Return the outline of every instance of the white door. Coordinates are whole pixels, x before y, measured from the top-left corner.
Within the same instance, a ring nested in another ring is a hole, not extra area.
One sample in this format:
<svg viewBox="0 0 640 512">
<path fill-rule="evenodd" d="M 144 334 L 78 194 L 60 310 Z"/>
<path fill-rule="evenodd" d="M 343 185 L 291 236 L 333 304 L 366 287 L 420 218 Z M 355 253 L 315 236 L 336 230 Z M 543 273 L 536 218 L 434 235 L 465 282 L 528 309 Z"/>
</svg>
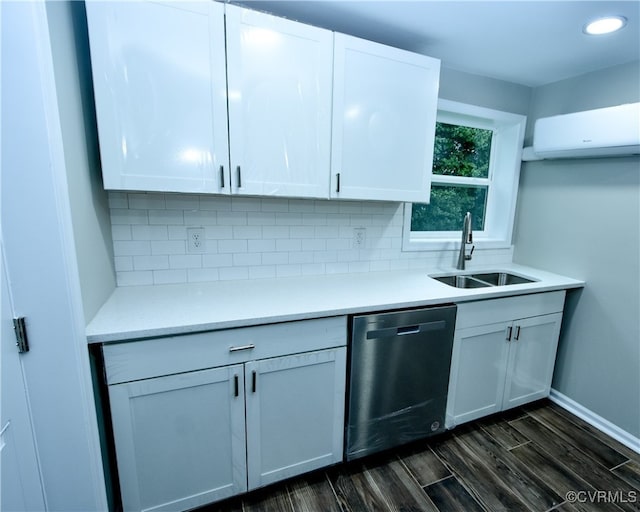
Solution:
<svg viewBox="0 0 640 512">
<path fill-rule="evenodd" d="M 95 409 L 92 391 L 81 298 L 76 264 L 64 160 L 45 2 L 1 2 L 2 72 L 2 132 L 0 221 L 7 277 L 15 315 L 26 317 L 31 350 L 20 358 L 33 428 L 32 433 L 24 422 L 19 427 L 35 440 L 46 508 L 52 510 L 79 511 L 104 511 L 107 507 Z M 4 432 L 13 432 L 17 441 L 17 423 Z M 29 464 L 29 448 L 25 448 L 25 462 Z M 6 328 L 3 324 L 3 351 Z M 24 391 L 17 387 L 16 392 L 19 396 Z M 35 489 L 35 500 L 40 491 Z"/>
<path fill-rule="evenodd" d="M 229 192 L 224 31 L 224 5 L 217 2 L 150 2 L 146 1 L 126 2 L 91 1 L 86 4 L 101 156 L 105 189 L 119 189 L 187 192 Z"/>
<path fill-rule="evenodd" d="M 352 199 L 421 202 L 428 202 L 429 198 L 440 66 L 439 60 L 337 33 L 335 37 L 331 191 L 332 197 Z"/>
<path fill-rule="evenodd" d="M 150 511 L 187 510 L 246 491 L 244 404 L 244 381 L 242 364 L 111 385 L 109 392 L 119 477 L 124 511 Z"/>
<path fill-rule="evenodd" d="M 553 314 L 518 320 L 514 324 L 513 332 L 505 382 L 504 399 L 502 408 L 507 409 L 548 396 L 551 384 L 562 317 L 561 313 Z"/>
<path fill-rule="evenodd" d="M 13 313 L 4 265 L 4 254 L 0 232 L 0 272 L 2 297 L 0 299 L 2 314 L 1 318 L 0 389 L 0 511 L 38 511 L 46 510 L 33 436 L 33 432 L 21 364 L 13 329 Z"/>
<path fill-rule="evenodd" d="M 329 183 L 333 33 L 330 31 L 226 4 L 226 13 L 229 105 L 229 133 L 233 187 L 234 192 L 255 195 L 329 198 Z"/>
<path fill-rule="evenodd" d="M 508 335 L 511 322 L 459 329 L 455 334 L 451 368 L 451 374 L 447 407 L 447 426 L 452 427 L 487 415 L 501 410 L 509 346 Z"/>
<path fill-rule="evenodd" d="M 341 461 L 343 452 L 344 406 L 346 374 L 346 347 L 294 355 L 245 363 L 247 425 L 247 465 L 249 490 Z"/>
</svg>

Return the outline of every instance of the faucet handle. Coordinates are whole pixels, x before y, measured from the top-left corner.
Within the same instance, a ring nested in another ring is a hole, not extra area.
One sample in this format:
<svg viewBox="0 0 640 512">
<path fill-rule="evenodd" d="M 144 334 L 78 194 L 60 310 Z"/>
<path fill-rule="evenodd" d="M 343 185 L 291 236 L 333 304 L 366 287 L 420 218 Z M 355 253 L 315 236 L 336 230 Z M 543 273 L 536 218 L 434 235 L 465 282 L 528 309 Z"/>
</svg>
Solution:
<svg viewBox="0 0 640 512">
<path fill-rule="evenodd" d="M 464 256 L 465 260 L 468 261 L 472 259 L 472 255 L 474 251 L 475 247 L 473 244 L 471 250 L 469 254 Z"/>
</svg>

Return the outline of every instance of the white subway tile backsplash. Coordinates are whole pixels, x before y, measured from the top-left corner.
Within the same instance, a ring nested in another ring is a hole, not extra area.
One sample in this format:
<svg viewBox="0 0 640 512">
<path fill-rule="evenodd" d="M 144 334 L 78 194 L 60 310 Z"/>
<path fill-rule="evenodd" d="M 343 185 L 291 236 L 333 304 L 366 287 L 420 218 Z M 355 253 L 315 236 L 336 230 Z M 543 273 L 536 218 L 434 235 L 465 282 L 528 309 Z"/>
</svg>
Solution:
<svg viewBox="0 0 640 512">
<path fill-rule="evenodd" d="M 234 253 L 232 258 L 233 266 L 256 266 L 261 264 L 261 253 Z"/>
<path fill-rule="evenodd" d="M 248 241 L 248 252 L 272 252 L 276 251 L 276 243 L 275 239 L 263 239 L 257 240 L 253 239 Z"/>
<path fill-rule="evenodd" d="M 134 209 L 144 209 L 148 210 L 153 209 L 165 209 L 165 194 L 143 193 L 129 193 L 129 208 Z"/>
<path fill-rule="evenodd" d="M 132 240 L 132 225 L 112 225 L 112 237 L 114 241 L 119 240 L 117 241 L 126 240 Z"/>
<path fill-rule="evenodd" d="M 112 225 L 128 225 L 149 224 L 148 210 L 135 210 L 115 208 L 111 208 L 110 215 Z"/>
<path fill-rule="evenodd" d="M 188 210 L 184 212 L 184 224 L 187 226 L 195 226 L 197 227 L 202 226 L 213 225 L 217 225 L 217 212 L 208 210 Z"/>
<path fill-rule="evenodd" d="M 238 225 L 247 225 L 247 211 L 218 211 L 217 214 L 218 224 L 227 226 Z"/>
<path fill-rule="evenodd" d="M 219 272 L 217 268 L 192 268 L 187 270 L 187 282 L 204 282 L 215 281 L 219 280 Z"/>
<path fill-rule="evenodd" d="M 114 241 L 114 256 L 126 256 L 151 255 L 151 247 L 149 241 L 138 241 L 132 240 L 130 241 Z"/>
<path fill-rule="evenodd" d="M 218 240 L 218 253 L 242 253 L 248 251 L 248 240 Z"/>
<path fill-rule="evenodd" d="M 200 210 L 200 196 L 196 195 L 184 194 L 167 194 L 165 198 L 166 205 L 166 209 L 171 210 Z"/>
<path fill-rule="evenodd" d="M 125 208 L 123 209 L 129 208 L 128 197 L 127 192 L 116 192 L 110 191 L 108 194 L 108 201 L 110 209 L 119 208 Z"/>
<path fill-rule="evenodd" d="M 185 240 L 169 240 L 165 241 L 151 241 L 151 255 L 164 255 L 181 254 L 185 254 L 185 250 L 186 244 Z M 214 241 L 207 241 L 207 249 L 211 250 L 211 245 Z"/>
<path fill-rule="evenodd" d="M 160 270 L 169 268 L 169 259 L 167 255 L 157 255 L 153 256 L 133 256 L 133 260 L 134 270 Z"/>
<path fill-rule="evenodd" d="M 289 263 L 289 252 L 269 252 L 267 253 L 262 253 L 262 265 L 281 265 Z"/>
<path fill-rule="evenodd" d="M 176 269 L 202 268 L 202 255 L 198 254 L 189 254 L 187 255 L 168 255 L 170 268 Z"/>
<path fill-rule="evenodd" d="M 231 207 L 232 211 L 243 212 L 255 212 L 261 210 L 261 206 L 260 199 L 256 198 L 236 197 L 231 198 Z"/>
<path fill-rule="evenodd" d="M 128 286 L 149 285 L 153 284 L 153 275 L 152 271 L 132 271 L 130 272 L 116 272 L 117 281 L 119 286 Z"/>
<path fill-rule="evenodd" d="M 235 197 L 165 193 L 141 193 L 109 192 L 115 267 L 119 286 L 211 281 L 235 279 L 256 279 L 291 276 L 408 269 L 426 269 L 455 263 L 456 251 L 424 252 L 401 252 L 404 208 L 402 203 Z M 205 227 L 205 252 L 200 255 L 187 252 L 187 227 Z M 476 251 L 473 262 L 498 264 L 512 261 L 512 249 L 490 251 Z M 366 228 L 364 248 L 353 248 L 354 228 Z"/>
<path fill-rule="evenodd" d="M 259 266 L 249 267 L 249 279 L 253 279 L 276 278 L 276 267 L 273 265 L 263 265 Z"/>
<path fill-rule="evenodd" d="M 149 220 L 149 224 L 164 225 L 184 225 L 184 212 L 181 210 L 149 210 L 148 214 Z"/>
<path fill-rule="evenodd" d="M 199 195 L 199 208 L 202 210 L 214 210 L 218 212 L 227 211 L 231 211 L 231 198 L 222 196 L 213 196 Z"/>
<path fill-rule="evenodd" d="M 248 240 L 253 239 L 262 239 L 262 230 L 261 226 L 233 226 L 233 239 L 244 239 Z"/>
<path fill-rule="evenodd" d="M 116 272 L 134 271 L 133 262 L 133 256 L 114 256 L 114 263 Z"/>
<path fill-rule="evenodd" d="M 249 279 L 249 271 L 247 267 L 225 267 L 219 269 L 219 279 L 224 280 Z"/>
<path fill-rule="evenodd" d="M 187 282 L 187 270 L 183 269 L 175 269 L 171 270 L 153 270 L 153 284 L 171 284 L 182 283 Z"/>
<path fill-rule="evenodd" d="M 226 267 L 233 266 L 233 253 L 228 253 L 226 254 L 207 254 L 203 255 L 202 261 L 203 267 L 207 268 Z"/>
<path fill-rule="evenodd" d="M 205 226 L 205 235 L 206 239 L 233 239 L 233 226 L 223 225 L 218 225 L 216 226 Z M 186 238 L 186 231 L 185 233 L 185 240 Z"/>
<path fill-rule="evenodd" d="M 301 239 L 276 239 L 276 251 L 300 251 L 302 247 L 302 243 Z"/>
<path fill-rule="evenodd" d="M 134 240 L 168 240 L 168 227 L 165 225 L 135 225 L 131 226 L 132 236 Z"/>
</svg>

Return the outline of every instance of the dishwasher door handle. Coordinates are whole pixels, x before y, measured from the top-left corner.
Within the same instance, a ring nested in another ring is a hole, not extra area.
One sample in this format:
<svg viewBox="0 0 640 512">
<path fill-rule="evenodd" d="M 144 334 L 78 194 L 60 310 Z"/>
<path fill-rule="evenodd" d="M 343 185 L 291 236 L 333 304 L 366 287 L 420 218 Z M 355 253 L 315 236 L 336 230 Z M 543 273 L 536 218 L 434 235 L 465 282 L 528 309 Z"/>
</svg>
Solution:
<svg viewBox="0 0 640 512">
<path fill-rule="evenodd" d="M 418 333 L 422 330 L 420 328 L 421 326 L 419 325 L 413 325 L 411 326 L 398 327 L 397 330 L 397 335 L 401 335 L 414 334 Z"/>
<path fill-rule="evenodd" d="M 393 327 L 373 330 L 366 332 L 366 339 L 386 338 L 411 334 L 424 333 L 424 332 L 441 330 L 446 328 L 446 320 L 439 320 L 436 321 L 406 326 Z"/>
</svg>

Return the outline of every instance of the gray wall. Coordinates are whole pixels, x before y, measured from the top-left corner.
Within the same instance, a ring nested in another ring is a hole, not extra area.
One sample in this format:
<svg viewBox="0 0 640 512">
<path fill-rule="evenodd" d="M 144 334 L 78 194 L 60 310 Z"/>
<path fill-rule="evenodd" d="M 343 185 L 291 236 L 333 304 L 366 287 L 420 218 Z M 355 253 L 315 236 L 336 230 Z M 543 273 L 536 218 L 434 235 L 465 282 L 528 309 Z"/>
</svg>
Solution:
<svg viewBox="0 0 640 512">
<path fill-rule="evenodd" d="M 583 291 L 569 294 L 553 383 L 553 388 L 635 436 L 640 436 L 640 156 L 618 158 L 578 159 L 531 162 L 524 164 L 521 173 L 514 243 L 514 261 L 585 280 L 587 284 Z M 534 88 L 528 126 L 530 134 L 535 118 L 552 115 L 640 101 L 640 64 L 636 62 Z"/>
<path fill-rule="evenodd" d="M 525 86 L 454 70 L 444 67 L 441 69 L 439 95 L 440 98 L 507 112 L 524 115 L 528 114 L 532 88 Z"/>
<path fill-rule="evenodd" d="M 87 322 L 91 320 L 100 307 L 115 288 L 115 272 L 113 262 L 113 247 L 107 195 L 102 186 L 92 89 L 87 30 L 83 2 L 69 1 L 47 2 L 47 14 L 51 37 L 51 43 L 63 141 L 75 242 L 85 318 Z"/>
</svg>

